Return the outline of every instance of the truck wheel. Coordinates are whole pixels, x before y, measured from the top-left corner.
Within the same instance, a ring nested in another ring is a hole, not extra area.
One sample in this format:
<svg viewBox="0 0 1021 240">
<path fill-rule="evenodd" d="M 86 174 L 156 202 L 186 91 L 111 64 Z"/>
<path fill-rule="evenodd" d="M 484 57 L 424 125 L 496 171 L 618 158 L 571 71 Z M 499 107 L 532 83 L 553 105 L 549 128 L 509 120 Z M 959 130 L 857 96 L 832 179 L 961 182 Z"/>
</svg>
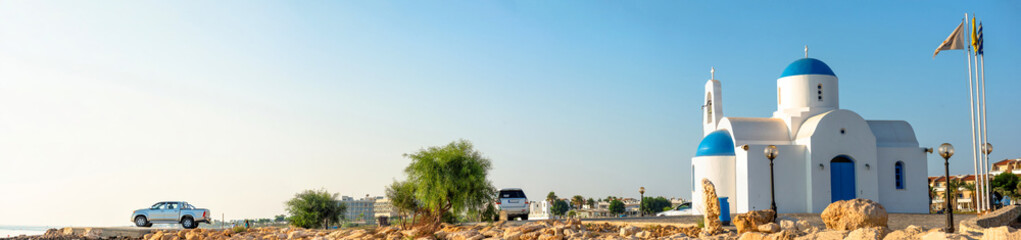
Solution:
<svg viewBox="0 0 1021 240">
<path fill-rule="evenodd" d="M 134 221 L 137 227 L 147 227 L 151 226 L 151 223 L 148 223 L 147 219 L 143 216 L 139 216 L 135 217 Z"/>
<path fill-rule="evenodd" d="M 182 227 L 186 229 L 192 229 L 197 227 L 197 225 L 191 217 L 186 217 L 182 219 L 181 224 L 182 222 Z"/>
</svg>

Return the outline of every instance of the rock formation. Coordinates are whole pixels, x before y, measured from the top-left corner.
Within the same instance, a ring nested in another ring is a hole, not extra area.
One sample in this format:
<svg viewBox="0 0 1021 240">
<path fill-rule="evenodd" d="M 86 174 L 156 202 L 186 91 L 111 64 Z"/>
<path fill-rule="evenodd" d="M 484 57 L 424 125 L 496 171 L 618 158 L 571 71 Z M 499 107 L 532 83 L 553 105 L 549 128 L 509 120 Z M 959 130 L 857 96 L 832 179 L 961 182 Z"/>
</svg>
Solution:
<svg viewBox="0 0 1021 240">
<path fill-rule="evenodd" d="M 720 204 L 717 196 L 715 187 L 713 183 L 707 179 L 703 178 L 702 181 L 704 206 L 705 206 L 704 213 L 704 225 L 703 234 L 712 235 L 722 231 L 722 224 L 719 219 L 720 213 Z"/>
<path fill-rule="evenodd" d="M 887 227 L 888 214 L 884 207 L 877 202 L 867 199 L 852 199 L 839 201 L 832 203 L 822 212 L 821 217 L 824 223 L 828 229 L 841 230 L 855 230 L 859 228 L 870 227 Z"/>
</svg>

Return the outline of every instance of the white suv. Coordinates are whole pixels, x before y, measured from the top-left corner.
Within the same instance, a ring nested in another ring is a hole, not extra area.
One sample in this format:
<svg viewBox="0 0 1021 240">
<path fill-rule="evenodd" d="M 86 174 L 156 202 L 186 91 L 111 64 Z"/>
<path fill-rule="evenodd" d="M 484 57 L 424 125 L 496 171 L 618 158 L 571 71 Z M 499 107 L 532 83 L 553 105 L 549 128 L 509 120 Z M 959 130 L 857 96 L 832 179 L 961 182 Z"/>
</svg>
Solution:
<svg viewBox="0 0 1021 240">
<path fill-rule="evenodd" d="M 521 217 L 522 220 L 527 220 L 529 213 L 529 202 L 523 191 L 518 188 L 508 188 L 504 189 L 500 189 L 497 202 L 497 210 L 506 212 L 507 218 L 511 220 L 517 217 Z"/>
</svg>

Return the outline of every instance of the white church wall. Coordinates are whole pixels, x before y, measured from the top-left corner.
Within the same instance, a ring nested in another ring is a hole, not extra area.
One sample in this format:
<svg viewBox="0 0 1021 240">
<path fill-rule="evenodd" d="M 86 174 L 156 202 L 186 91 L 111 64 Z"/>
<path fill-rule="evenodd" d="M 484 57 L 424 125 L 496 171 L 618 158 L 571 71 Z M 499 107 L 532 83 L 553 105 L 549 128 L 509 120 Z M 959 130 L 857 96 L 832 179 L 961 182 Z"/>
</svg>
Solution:
<svg viewBox="0 0 1021 240">
<path fill-rule="evenodd" d="M 692 158 L 693 174 L 692 198 L 693 210 L 699 214 L 703 214 L 704 207 L 703 190 L 701 184 L 703 178 L 708 179 L 716 186 L 718 197 L 729 197 L 728 201 L 732 213 L 736 211 L 735 171 L 735 156 L 702 156 Z"/>
<path fill-rule="evenodd" d="M 812 212 L 820 212 L 831 203 L 831 186 L 830 161 L 839 156 L 848 156 L 854 163 L 856 198 L 864 198 L 879 201 L 877 151 L 875 138 L 864 119 L 854 112 L 847 110 L 838 109 L 814 116 L 806 121 L 799 132 L 797 142 L 806 146 L 809 150 L 810 165 L 812 170 L 808 171 L 812 183 L 810 207 Z M 819 164 L 825 166 L 820 169 Z"/>
<path fill-rule="evenodd" d="M 804 169 L 805 159 L 804 161 L 805 150 L 804 146 L 792 145 L 776 145 L 780 154 L 774 161 L 774 176 L 777 208 L 780 213 L 797 213 L 806 211 L 807 202 L 807 184 Z M 767 144 L 759 144 L 753 145 L 749 144 L 749 150 L 740 149 L 735 153 L 738 160 L 738 207 L 737 212 L 741 213 L 754 210 L 769 209 L 771 204 L 769 161 L 764 155 L 763 151 Z"/>
<path fill-rule="evenodd" d="M 880 181 L 879 190 L 879 202 L 885 207 L 888 212 L 895 213 L 928 213 L 928 198 L 927 167 L 925 152 L 919 147 L 902 147 L 890 148 L 882 147 L 877 149 L 878 155 L 878 172 Z M 904 189 L 896 189 L 895 166 L 897 161 L 903 162 L 904 177 Z"/>
</svg>

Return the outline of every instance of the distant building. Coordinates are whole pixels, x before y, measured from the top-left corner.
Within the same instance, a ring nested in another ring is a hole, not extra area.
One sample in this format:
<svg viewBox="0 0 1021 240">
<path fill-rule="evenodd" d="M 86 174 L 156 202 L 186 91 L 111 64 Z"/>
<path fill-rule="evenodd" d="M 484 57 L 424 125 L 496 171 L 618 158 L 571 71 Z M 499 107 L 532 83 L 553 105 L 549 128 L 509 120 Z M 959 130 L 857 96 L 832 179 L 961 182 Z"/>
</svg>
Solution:
<svg viewBox="0 0 1021 240">
<path fill-rule="evenodd" d="M 374 206 L 377 199 L 384 198 L 382 197 L 369 197 L 367 194 L 365 198 L 357 199 L 347 196 L 342 196 L 340 203 L 346 206 L 346 209 L 344 215 L 344 221 L 367 224 L 375 224 L 375 210 Z"/>
<path fill-rule="evenodd" d="M 391 219 L 400 215 L 396 208 L 392 204 L 390 199 L 385 197 L 375 198 L 374 209 L 374 215 L 377 219 L 380 217 L 386 217 Z"/>
<path fill-rule="evenodd" d="M 1010 172 L 1016 174 L 1021 174 L 1021 158 L 1017 159 L 1005 159 L 994 163 L 992 168 L 989 174 L 996 175 L 1005 172 Z"/>
</svg>

